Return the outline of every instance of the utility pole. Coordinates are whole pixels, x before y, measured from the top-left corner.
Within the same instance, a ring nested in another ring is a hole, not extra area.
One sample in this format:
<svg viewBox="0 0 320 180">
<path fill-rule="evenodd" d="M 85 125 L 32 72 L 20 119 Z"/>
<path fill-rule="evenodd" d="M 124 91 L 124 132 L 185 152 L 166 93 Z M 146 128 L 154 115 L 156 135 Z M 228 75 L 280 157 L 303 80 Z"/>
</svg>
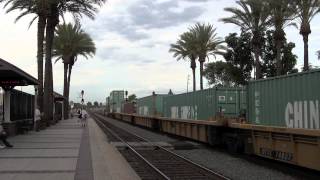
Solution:
<svg viewBox="0 0 320 180">
<path fill-rule="evenodd" d="M 125 100 L 127 103 L 128 99 L 128 91 L 126 89 L 125 94 Z"/>
</svg>

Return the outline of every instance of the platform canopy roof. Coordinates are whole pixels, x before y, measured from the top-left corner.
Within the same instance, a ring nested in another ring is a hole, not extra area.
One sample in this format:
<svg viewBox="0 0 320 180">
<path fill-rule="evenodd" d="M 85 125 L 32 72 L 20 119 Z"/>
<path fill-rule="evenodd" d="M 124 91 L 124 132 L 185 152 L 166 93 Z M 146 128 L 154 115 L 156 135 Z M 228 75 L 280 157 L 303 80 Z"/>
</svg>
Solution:
<svg viewBox="0 0 320 180">
<path fill-rule="evenodd" d="M 0 86 L 3 87 L 25 86 L 32 85 L 37 85 L 39 84 L 38 80 L 33 77 L 25 72 L 19 68 L 15 66 L 0 58 Z"/>
<path fill-rule="evenodd" d="M 64 96 L 56 92 L 53 92 L 54 100 L 57 101 L 63 101 L 64 100 Z"/>
</svg>

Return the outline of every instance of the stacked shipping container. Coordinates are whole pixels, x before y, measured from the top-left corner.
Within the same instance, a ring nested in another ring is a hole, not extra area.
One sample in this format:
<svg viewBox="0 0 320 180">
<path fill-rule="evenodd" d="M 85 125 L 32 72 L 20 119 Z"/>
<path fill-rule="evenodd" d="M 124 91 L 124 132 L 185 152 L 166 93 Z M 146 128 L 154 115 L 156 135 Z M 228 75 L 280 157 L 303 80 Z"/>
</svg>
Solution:
<svg viewBox="0 0 320 180">
<path fill-rule="evenodd" d="M 122 113 L 131 114 L 135 114 L 136 112 L 136 103 L 134 102 L 124 102 L 122 105 Z"/>
<path fill-rule="evenodd" d="M 319 107 L 320 93 L 320 70 L 314 70 L 312 71 L 254 81 L 250 81 L 246 88 L 239 87 L 233 88 L 218 87 L 199 91 L 174 95 L 165 95 L 157 94 L 138 99 L 136 108 L 137 114 L 147 116 L 161 116 L 176 119 L 184 119 L 205 120 L 220 115 L 227 117 L 246 117 L 249 123 L 257 125 L 274 126 L 291 128 L 320 129 L 320 111 Z M 110 106 L 113 107 L 113 112 L 121 112 L 121 104 L 124 100 L 124 91 L 113 91 L 110 96 Z"/>
<path fill-rule="evenodd" d="M 220 114 L 227 117 L 238 117 L 241 115 L 245 114 L 246 104 L 246 92 L 245 88 L 213 88 L 194 92 L 168 96 L 164 98 L 164 105 L 163 103 L 164 111 L 164 116 L 176 119 L 186 119 L 203 120 L 207 120 L 211 117 L 214 117 Z"/>
<path fill-rule="evenodd" d="M 110 99 L 109 95 L 106 99 L 106 112 L 109 113 L 110 111 Z"/>
<path fill-rule="evenodd" d="M 124 95 L 125 97 L 125 92 L 122 90 L 118 90 L 116 91 L 112 91 L 110 94 L 109 100 L 110 112 L 115 112 L 120 113 L 121 111 L 122 103 L 123 103 L 125 99 Z"/>
<path fill-rule="evenodd" d="M 319 120 L 320 81 L 320 70 L 315 70 L 309 72 L 301 73 L 254 81 L 249 82 L 248 89 L 248 110 L 250 123 L 259 125 L 278 126 L 292 128 L 319 129 L 320 119 Z"/>
<path fill-rule="evenodd" d="M 137 100 L 137 114 L 147 116 L 163 116 L 163 99 L 169 95 L 159 94 L 155 94 L 153 95 L 141 98 Z"/>
</svg>

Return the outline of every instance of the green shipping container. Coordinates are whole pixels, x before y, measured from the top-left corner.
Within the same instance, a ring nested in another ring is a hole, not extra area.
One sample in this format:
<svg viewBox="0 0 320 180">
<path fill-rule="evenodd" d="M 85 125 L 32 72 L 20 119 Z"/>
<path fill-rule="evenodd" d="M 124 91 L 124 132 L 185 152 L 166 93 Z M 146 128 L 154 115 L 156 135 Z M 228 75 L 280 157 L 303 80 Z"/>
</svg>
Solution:
<svg viewBox="0 0 320 180">
<path fill-rule="evenodd" d="M 163 98 L 169 95 L 158 94 L 154 94 L 156 95 L 146 96 L 148 97 L 139 98 L 137 101 L 137 114 L 147 116 L 163 116 Z"/>
<path fill-rule="evenodd" d="M 123 90 L 119 90 L 117 91 L 112 91 L 110 94 L 109 100 L 110 106 L 110 110 L 111 112 L 115 112 L 120 113 L 121 111 L 121 106 L 123 101 L 124 103 L 125 97 L 124 99 L 125 93 Z"/>
<path fill-rule="evenodd" d="M 211 117 L 216 117 L 219 113 L 227 117 L 238 117 L 242 114 L 245 114 L 246 104 L 246 92 L 245 88 L 213 88 L 194 92 L 168 96 L 164 98 L 164 116 L 167 117 L 181 119 L 207 120 Z"/>
<path fill-rule="evenodd" d="M 278 126 L 292 128 L 319 129 L 319 114 L 320 84 L 320 70 L 315 70 L 309 72 L 293 74 L 291 75 L 253 81 L 249 82 L 248 89 L 248 96 L 249 108 L 248 106 L 249 121 L 253 124 L 261 125 Z"/>
</svg>

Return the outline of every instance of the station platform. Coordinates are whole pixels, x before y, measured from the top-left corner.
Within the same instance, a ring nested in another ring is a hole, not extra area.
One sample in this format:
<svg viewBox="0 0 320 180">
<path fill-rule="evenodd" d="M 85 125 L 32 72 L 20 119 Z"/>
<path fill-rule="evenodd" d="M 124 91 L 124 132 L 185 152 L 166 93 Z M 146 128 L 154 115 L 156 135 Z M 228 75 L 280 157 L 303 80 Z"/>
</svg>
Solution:
<svg viewBox="0 0 320 180">
<path fill-rule="evenodd" d="M 82 127 L 76 117 L 75 119 L 63 120 L 53 126 L 39 132 L 32 131 L 25 134 L 12 137 L 7 140 L 15 147 L 11 148 L 0 149 L 0 179 L 11 180 L 90 180 L 102 180 L 111 179 L 131 180 L 140 179 L 139 177 L 113 145 L 108 143 L 107 138 L 100 128 L 99 128 L 92 118 L 88 118 L 86 127 Z"/>
</svg>

